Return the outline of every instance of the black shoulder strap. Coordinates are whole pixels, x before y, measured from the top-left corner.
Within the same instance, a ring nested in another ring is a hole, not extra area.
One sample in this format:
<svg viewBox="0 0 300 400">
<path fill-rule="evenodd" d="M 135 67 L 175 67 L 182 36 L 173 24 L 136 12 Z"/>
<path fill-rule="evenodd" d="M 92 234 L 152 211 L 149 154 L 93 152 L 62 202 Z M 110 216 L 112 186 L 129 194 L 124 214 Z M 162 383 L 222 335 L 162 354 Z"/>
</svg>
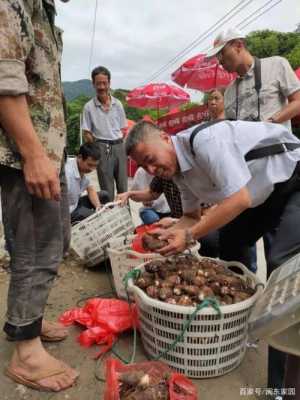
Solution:
<svg viewBox="0 0 300 400">
<path fill-rule="evenodd" d="M 262 86 L 261 73 L 261 61 L 259 58 L 255 57 L 254 69 L 255 83 L 255 89 L 258 95 L 260 91 Z"/>
<path fill-rule="evenodd" d="M 275 144 L 256 149 L 250 151 L 244 156 L 246 161 L 249 161 L 266 157 L 274 155 L 283 153 L 288 151 L 292 151 L 300 147 L 300 143 L 277 143 Z M 194 129 L 191 134 L 189 139 L 190 145 L 190 149 L 193 156 L 195 157 L 195 154 L 193 146 L 194 139 L 197 134 L 201 131 L 211 126 L 224 121 L 225 120 L 213 120 L 215 121 L 210 121 L 201 124 Z"/>
<path fill-rule="evenodd" d="M 260 117 L 260 91 L 262 86 L 261 73 L 261 61 L 259 58 L 255 57 L 254 69 L 255 83 L 255 89 L 257 93 L 257 102 L 258 120 L 262 119 Z"/>
<path fill-rule="evenodd" d="M 190 145 L 190 149 L 193 156 L 195 156 L 195 154 L 193 146 L 194 139 L 197 133 L 211 126 L 224 121 L 225 120 L 212 120 L 214 121 L 210 121 L 202 123 L 193 130 L 191 134 L 189 139 Z"/>
</svg>

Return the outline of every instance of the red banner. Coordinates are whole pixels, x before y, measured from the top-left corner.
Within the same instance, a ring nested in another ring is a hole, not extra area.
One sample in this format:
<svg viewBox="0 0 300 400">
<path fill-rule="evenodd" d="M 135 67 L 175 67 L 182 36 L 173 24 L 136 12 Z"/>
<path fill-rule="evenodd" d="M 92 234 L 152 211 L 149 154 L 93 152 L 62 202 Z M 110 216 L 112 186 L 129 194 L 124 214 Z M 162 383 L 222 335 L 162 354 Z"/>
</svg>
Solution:
<svg viewBox="0 0 300 400">
<path fill-rule="evenodd" d="M 206 104 L 201 106 L 197 106 L 188 110 L 170 114 L 164 116 L 158 119 L 156 122 L 159 127 L 166 132 L 170 134 L 175 134 L 194 125 L 198 124 L 203 121 L 208 120 L 208 110 Z"/>
</svg>

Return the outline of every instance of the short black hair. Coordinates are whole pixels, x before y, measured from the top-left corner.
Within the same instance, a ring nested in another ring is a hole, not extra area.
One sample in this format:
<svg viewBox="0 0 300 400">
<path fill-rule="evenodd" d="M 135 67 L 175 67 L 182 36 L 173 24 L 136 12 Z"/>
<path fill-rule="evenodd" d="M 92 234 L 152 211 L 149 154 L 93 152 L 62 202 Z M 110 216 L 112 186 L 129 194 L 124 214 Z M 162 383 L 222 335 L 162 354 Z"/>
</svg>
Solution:
<svg viewBox="0 0 300 400">
<path fill-rule="evenodd" d="M 99 161 L 101 156 L 100 151 L 97 146 L 93 143 L 86 143 L 82 145 L 81 145 L 79 150 L 78 152 L 78 156 L 80 155 L 83 160 L 85 160 L 89 157 L 95 160 L 95 161 Z"/>
<path fill-rule="evenodd" d="M 93 83 L 95 79 L 95 78 L 98 74 L 102 74 L 108 77 L 108 81 L 110 82 L 111 78 L 111 74 L 109 70 L 106 67 L 102 66 L 98 66 L 92 70 L 91 76 Z"/>
</svg>

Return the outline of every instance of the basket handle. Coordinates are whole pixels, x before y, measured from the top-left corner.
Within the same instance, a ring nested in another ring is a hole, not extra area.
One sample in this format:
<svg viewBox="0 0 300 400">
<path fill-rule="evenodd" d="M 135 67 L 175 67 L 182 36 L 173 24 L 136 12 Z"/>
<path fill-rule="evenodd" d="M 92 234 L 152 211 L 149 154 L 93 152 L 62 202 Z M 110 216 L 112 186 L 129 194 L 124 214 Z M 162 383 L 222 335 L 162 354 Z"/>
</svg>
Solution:
<svg viewBox="0 0 300 400">
<path fill-rule="evenodd" d="M 107 210 L 107 209 L 111 209 L 117 206 L 120 206 L 121 202 L 122 201 L 117 201 L 113 202 L 109 202 L 104 205 L 103 206 L 99 211 L 99 212 L 103 212 Z"/>
<path fill-rule="evenodd" d="M 235 263 L 234 263 L 231 265 L 226 266 L 229 270 L 239 275 L 241 275 L 243 276 L 249 273 L 250 272 L 251 274 L 251 271 L 247 269 L 244 265 Z"/>
</svg>

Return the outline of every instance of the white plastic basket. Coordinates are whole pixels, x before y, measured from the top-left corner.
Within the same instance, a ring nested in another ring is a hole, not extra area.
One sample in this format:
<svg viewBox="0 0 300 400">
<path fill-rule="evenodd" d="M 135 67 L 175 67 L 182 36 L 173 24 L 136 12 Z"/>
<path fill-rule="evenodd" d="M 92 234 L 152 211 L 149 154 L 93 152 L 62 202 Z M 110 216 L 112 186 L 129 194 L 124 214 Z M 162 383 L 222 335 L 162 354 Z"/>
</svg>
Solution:
<svg viewBox="0 0 300 400">
<path fill-rule="evenodd" d="M 123 279 L 127 273 L 136 267 L 148 261 L 159 258 L 165 258 L 156 253 L 140 253 L 135 251 L 131 249 L 132 242 L 136 235 L 130 235 L 132 236 L 115 238 L 109 241 L 109 246 L 108 244 L 107 250 L 110 260 L 114 282 L 115 287 L 118 297 L 122 298 L 127 299 L 127 295 L 124 286 Z M 186 250 L 197 257 L 200 246 L 199 242 L 196 242 L 190 250 Z"/>
<path fill-rule="evenodd" d="M 105 248 L 111 238 L 132 233 L 134 229 L 133 222 L 128 207 L 119 205 L 121 204 L 117 202 L 115 203 L 108 203 L 99 210 L 89 217 L 72 227 L 71 246 L 78 255 L 79 257 L 83 259 L 88 267 L 91 267 L 106 259 L 107 255 L 105 251 Z"/>
<path fill-rule="evenodd" d="M 255 294 L 249 299 L 233 305 L 220 306 L 222 317 L 213 308 L 209 307 L 200 310 L 186 332 L 183 339 L 174 349 L 160 359 L 182 373 L 193 378 L 206 378 L 219 376 L 229 372 L 238 366 L 245 356 L 249 315 L 252 307 L 262 290 L 260 284 Z M 146 293 L 136 286 L 131 279 L 129 283 L 129 290 L 133 292 L 138 309 L 141 336 L 145 350 L 150 357 L 154 357 L 166 350 L 174 341 L 182 331 L 189 316 L 196 309 L 192 307 L 180 306 L 166 303 L 150 298 Z M 254 288 L 259 282 L 256 276 L 250 272 L 242 264 L 235 262 L 226 262 L 218 260 L 222 265 L 239 267 L 243 274 L 239 276 L 243 279 L 250 278 Z M 145 264 L 139 267 L 142 271 Z"/>
</svg>

